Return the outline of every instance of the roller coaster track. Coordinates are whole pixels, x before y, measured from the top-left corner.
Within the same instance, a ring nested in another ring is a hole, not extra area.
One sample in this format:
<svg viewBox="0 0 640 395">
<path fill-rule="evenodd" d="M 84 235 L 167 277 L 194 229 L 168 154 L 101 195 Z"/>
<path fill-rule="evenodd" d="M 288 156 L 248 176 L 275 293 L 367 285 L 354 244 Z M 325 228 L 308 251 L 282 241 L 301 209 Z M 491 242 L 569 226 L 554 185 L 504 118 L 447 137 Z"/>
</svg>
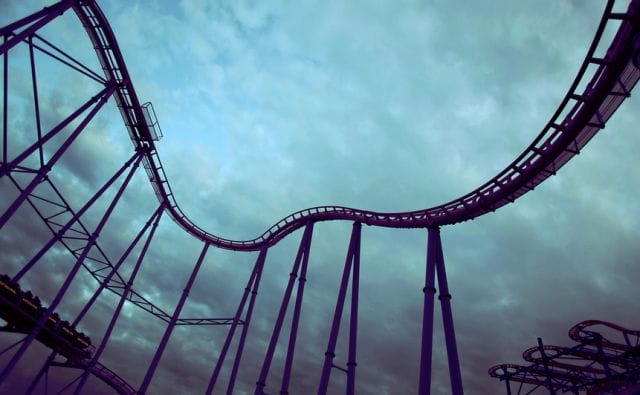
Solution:
<svg viewBox="0 0 640 395">
<path fill-rule="evenodd" d="M 114 35 L 105 17 L 95 2 L 82 2 L 74 8 L 90 36 L 107 77 L 117 83 L 116 99 L 131 139 L 136 148 L 145 148 L 146 168 L 159 200 L 165 204 L 172 218 L 194 237 L 221 248 L 233 250 L 258 250 L 264 246 L 270 246 L 310 222 L 339 220 L 356 221 L 369 225 L 396 228 L 422 228 L 449 225 L 473 219 L 513 202 L 553 175 L 582 149 L 605 125 L 608 120 L 628 96 L 640 77 L 640 71 L 633 63 L 634 41 L 638 32 L 638 1 L 633 1 L 626 14 L 612 13 L 613 1 L 609 1 L 585 58 L 571 86 L 552 117 L 535 139 L 513 162 L 487 182 L 470 192 L 449 202 L 421 210 L 385 213 L 340 206 L 319 206 L 298 211 L 280 220 L 261 235 L 251 240 L 231 240 L 209 233 L 198 226 L 184 214 L 177 202 L 162 165 L 140 103 Z M 607 24 L 614 20 L 623 20 L 604 58 L 596 58 L 594 54 Z M 589 80 L 582 92 L 577 91 L 582 81 Z M 587 71 L 592 64 L 598 67 L 590 76 Z"/>
<path fill-rule="evenodd" d="M 91 41 L 104 75 L 100 76 L 69 58 L 48 54 L 99 83 L 103 89 L 47 134 L 38 137 L 39 141 L 9 161 L 5 142 L 0 177 L 7 176 L 20 193 L 0 218 L 0 230 L 25 201 L 35 210 L 55 237 L 12 278 L 16 282 L 31 269 L 53 244 L 59 242 L 72 254 L 76 263 L 48 309 L 34 325 L 11 361 L 0 374 L 0 383 L 5 379 L 61 300 L 78 270 L 84 266 L 101 285 L 75 322 L 79 322 L 104 288 L 114 292 L 122 298 L 101 345 L 97 346 L 95 354 L 82 364 L 63 364 L 53 361 L 54 353 L 46 365 L 74 367 L 97 376 L 122 393 L 135 393 L 134 389 L 98 361 L 124 302 L 129 301 L 165 321 L 168 326 L 138 393 L 145 393 L 175 325 L 230 325 L 229 334 L 213 373 L 207 393 L 212 392 L 236 327 L 244 326 L 228 392 L 232 390 L 267 250 L 295 231 L 304 227 L 303 236 L 256 389 L 256 394 L 262 394 L 296 275 L 304 279 L 314 224 L 323 221 L 353 221 L 353 228 L 328 348 L 325 357 L 319 393 L 326 393 L 330 370 L 334 367 L 347 373 L 347 394 L 353 394 L 355 383 L 355 335 L 357 327 L 357 289 L 361 225 L 395 228 L 427 228 L 429 232 L 423 342 L 419 394 L 428 394 L 430 382 L 431 344 L 426 341 L 433 335 L 425 329 L 433 324 L 433 297 L 436 293 L 434 276 L 437 270 L 453 393 L 462 394 L 460 375 L 441 245 L 438 227 L 464 222 L 494 211 L 533 190 L 578 154 L 605 125 L 640 80 L 640 0 L 631 0 L 625 13 L 613 12 L 615 0 L 608 0 L 590 46 L 573 82 L 551 118 L 530 145 L 497 175 L 467 194 L 434 207 L 404 212 L 377 212 L 341 206 L 322 206 L 304 209 L 288 215 L 254 239 L 236 240 L 220 237 L 201 228 L 185 214 L 178 204 L 162 164 L 155 143 L 158 135 L 146 104 L 141 104 L 114 34 L 105 16 L 95 0 L 64 0 L 0 29 L 0 55 L 4 55 L 4 78 L 7 79 L 7 53 L 21 42 L 47 53 L 35 44 L 36 39 L 45 40 L 35 32 L 71 8 L 81 22 Z M 73 209 L 47 174 L 68 147 L 112 95 L 114 98 L 136 152 L 82 209 Z M 165 312 L 132 288 L 134 279 L 161 216 L 165 212 L 189 234 L 205 244 L 173 315 Z M 260 251 L 236 314 L 227 318 L 182 318 L 180 312 L 210 246 L 237 251 Z M 115 264 L 98 245 L 98 236 L 139 164 L 143 165 L 160 205 L 120 260 Z M 331 362 L 349 280 L 353 290 L 349 345 L 349 361 L 345 370 Z M 90 231 L 80 219 L 87 209 L 124 173 L 127 177 L 95 230 Z M 61 130 L 79 120 L 80 113 L 87 116 L 46 164 L 42 160 L 42 146 Z M 148 237 L 134 270 L 127 281 L 119 271 L 120 265 L 147 231 Z M 597 54 L 605 29 L 616 23 L 617 30 L 604 54 Z M 30 168 L 23 164 L 23 160 L 40 150 L 41 168 Z M 299 282 L 292 328 L 298 325 L 303 286 Z M 21 186 L 11 173 L 29 173 L 35 176 L 27 186 Z M 595 321 L 575 330 L 575 340 L 588 338 L 591 333 L 584 328 L 601 323 Z M 291 366 L 288 359 L 281 392 L 286 394 Z M 49 215 L 39 208 L 39 201 L 59 210 Z M 7 120 L 6 97 L 8 88 L 5 81 L 4 137 L 6 141 Z M 295 334 L 294 329 L 288 352 L 293 353 Z M 46 195 L 35 193 L 46 187 L 53 191 Z M 525 356 L 534 362 L 537 348 Z M 598 369 L 584 368 L 594 374 L 602 372 Z M 616 344 L 602 343 L 611 350 Z M 584 350 L 575 355 L 588 356 Z"/>
<path fill-rule="evenodd" d="M 510 382 L 526 384 L 546 388 L 550 393 L 576 391 L 586 391 L 587 394 L 616 393 L 630 387 L 637 389 L 636 385 L 640 379 L 640 331 L 628 329 L 606 321 L 596 320 L 587 320 L 574 325 L 568 332 L 570 338 L 579 344 L 571 347 L 542 344 L 541 338 L 537 346 L 530 347 L 523 352 L 522 358 L 531 364 L 527 366 L 515 364 L 500 364 L 489 369 L 489 376 L 505 381 L 510 394 Z M 520 386 L 516 393 L 531 393 L 530 389 Z M 596 331 L 593 327 L 601 327 L 611 333 L 605 334 Z M 615 341 L 606 337 L 615 334 L 623 341 Z"/>
</svg>

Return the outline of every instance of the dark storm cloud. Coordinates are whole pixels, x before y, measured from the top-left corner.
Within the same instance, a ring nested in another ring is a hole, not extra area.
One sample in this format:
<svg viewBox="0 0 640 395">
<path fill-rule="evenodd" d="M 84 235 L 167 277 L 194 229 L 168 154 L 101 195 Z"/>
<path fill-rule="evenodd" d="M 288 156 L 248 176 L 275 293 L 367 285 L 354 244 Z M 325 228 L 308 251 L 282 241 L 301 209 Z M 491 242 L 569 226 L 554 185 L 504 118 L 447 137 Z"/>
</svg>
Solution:
<svg viewBox="0 0 640 395">
<path fill-rule="evenodd" d="M 469 191 L 504 167 L 536 135 L 566 91 L 584 55 L 601 12 L 599 3 L 513 2 L 437 4 L 433 2 L 300 4 L 186 1 L 178 3 L 102 4 L 121 45 L 141 101 L 152 100 L 166 136 L 158 146 L 178 202 L 197 224 L 224 237 L 253 238 L 293 210 L 321 204 L 343 204 L 378 210 L 420 209 Z M 631 110 L 639 104 L 632 98 L 578 158 L 530 195 L 492 215 L 442 230 L 465 389 L 472 394 L 502 391 L 502 385 L 485 374 L 491 364 L 520 361 L 520 353 L 540 336 L 548 342 L 567 343 L 567 329 L 583 318 L 607 319 L 636 329 L 640 324 L 627 314 L 639 294 L 633 285 L 639 252 L 633 240 L 639 217 L 634 195 L 637 140 L 632 134 L 636 120 Z M 412 393 L 417 385 L 426 235 L 424 231 L 363 228 L 363 241 L 358 374 L 361 393 Z M 316 224 L 291 393 L 312 393 L 319 375 L 350 229 L 349 224 Z M 56 171 L 56 179 L 79 204 L 121 164 L 131 150 L 118 114 L 112 108 L 97 120 L 94 131 L 81 139 Z M 164 217 L 135 289 L 171 314 L 202 246 Z M 152 393 L 200 392 L 207 382 L 225 336 L 225 329 L 178 327 L 153 382 Z M 252 393 L 300 237 L 300 231 L 270 250 L 246 350 L 238 393 Z M 232 316 L 257 254 L 211 250 L 182 315 L 194 317 Z M 138 387 L 165 327 L 161 321 L 132 306 L 126 306 L 102 362 Z M 100 240 L 117 258 L 153 210 L 157 201 L 141 171 Z M 26 278 L 30 287 L 51 296 L 71 261 L 59 250 L 49 265 Z M 27 219 L 2 238 L 3 245 L 12 245 L 10 271 L 32 254 L 24 236 L 39 233 L 35 222 Z M 113 295 L 105 295 L 80 328 L 99 340 L 117 300 Z M 449 394 L 441 324 L 436 318 L 433 394 Z M 73 316 L 96 286 L 84 273 L 62 307 Z M 279 348 L 268 388 L 277 388 L 285 351 Z M 74 23 L 72 16 L 53 34 L 63 41 L 71 41 Z M 61 115 L 65 108 L 55 89 L 48 110 Z M 342 338 L 335 362 L 345 363 L 346 342 Z M 29 90 L 21 82 L 15 95 L 28 98 Z M 28 99 L 18 109 L 28 115 Z M 334 386 L 344 380 L 334 371 Z M 86 166 L 89 157 L 101 166 Z M 89 223 L 105 207 L 101 203 Z M 288 339 L 286 327 L 279 338 Z M 341 333 L 346 334 L 346 313 Z"/>
</svg>

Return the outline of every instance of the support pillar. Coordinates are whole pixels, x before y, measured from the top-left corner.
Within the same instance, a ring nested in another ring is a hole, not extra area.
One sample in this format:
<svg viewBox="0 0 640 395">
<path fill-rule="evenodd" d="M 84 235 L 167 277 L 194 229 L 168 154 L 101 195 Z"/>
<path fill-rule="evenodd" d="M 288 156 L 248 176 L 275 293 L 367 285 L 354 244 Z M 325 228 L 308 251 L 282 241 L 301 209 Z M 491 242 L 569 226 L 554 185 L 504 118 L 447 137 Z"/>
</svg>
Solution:
<svg viewBox="0 0 640 395">
<path fill-rule="evenodd" d="M 252 314 L 258 292 L 259 286 L 268 248 L 264 247 L 260 254 L 258 263 L 259 265 L 255 280 L 252 288 L 251 295 L 242 330 L 231 373 L 227 389 L 227 395 L 233 395 L 233 391 L 238 373 L 244 347 L 250 326 Z"/>
<path fill-rule="evenodd" d="M 442 312 L 446 347 L 448 360 L 452 394 L 455 395 L 463 395 L 463 390 L 454 327 L 451 305 L 451 295 L 449 292 L 447 281 L 439 230 L 437 230 L 437 251 L 436 270 L 439 289 L 440 287 L 439 298 Z"/>
<path fill-rule="evenodd" d="M 255 395 L 263 395 L 266 382 L 281 330 L 293 289 L 301 264 L 304 264 L 306 271 L 306 265 L 308 260 L 308 256 L 313 228 L 313 223 L 309 222 L 306 226 L 290 276 L 276 321 L 262 367 L 258 381 L 256 383 Z"/>
<path fill-rule="evenodd" d="M 288 388 L 290 380 L 297 335 L 301 313 L 302 303 L 308 262 L 310 251 L 310 247 L 313 229 L 313 223 L 309 223 L 305 229 L 301 246 L 304 250 L 298 253 L 303 254 L 300 275 L 298 279 L 298 286 L 291 326 L 290 337 L 285 363 L 283 377 L 281 385 L 280 394 L 288 394 Z"/>
<path fill-rule="evenodd" d="M 510 384 L 510 381 L 508 377 L 505 380 L 506 389 L 507 393 L 507 395 L 512 395 Z"/>
<path fill-rule="evenodd" d="M 359 291 L 360 261 L 360 238 L 358 234 L 358 239 L 354 249 L 352 281 L 351 290 L 351 305 L 350 316 L 349 339 L 348 351 L 347 372 L 347 395 L 355 395 L 355 378 L 357 362 L 356 363 L 358 313 Z M 358 222 L 358 232 L 360 232 L 360 225 Z"/>
<path fill-rule="evenodd" d="M 541 356 L 543 363 L 547 384 L 547 388 L 549 391 L 550 395 L 556 395 L 556 391 L 554 387 L 549 368 L 548 359 L 544 350 L 542 339 L 539 337 L 537 338 L 538 344 L 538 349 L 541 354 Z"/>
<path fill-rule="evenodd" d="M 222 367 L 236 330 L 245 305 L 252 288 L 255 288 L 259 282 L 262 269 L 266 256 L 267 248 L 265 247 L 260 252 L 249 279 L 231 325 L 217 361 L 205 393 L 210 395 L 213 391 Z"/>
<path fill-rule="evenodd" d="M 340 287 L 331 330 L 319 385 L 318 395 L 326 395 L 327 393 L 331 370 L 334 366 L 333 361 L 340 325 L 350 274 L 353 266 L 358 266 L 358 271 L 354 271 L 354 275 L 359 274 L 359 259 L 361 228 L 361 222 L 355 222 L 352 230 L 350 242 Z M 357 321 L 350 323 L 349 357 L 350 369 L 346 370 L 347 376 L 347 393 L 352 395 L 355 390 L 355 361 Z M 357 312 L 357 295 L 358 281 L 354 276 L 355 287 L 352 284 L 352 309 L 355 307 L 355 312 L 352 310 L 352 320 Z"/>
<path fill-rule="evenodd" d="M 46 164 L 39 169 L 36 175 L 0 217 L 0 229 L 5 225 L 8 220 L 12 217 L 21 205 L 35 189 L 45 178 L 52 168 L 81 133 L 93 118 L 106 103 L 115 91 L 116 87 L 115 83 L 110 83 L 108 87 L 101 94 L 99 102 L 93 107 L 89 113 L 80 123 L 58 150 L 54 153 Z M 5 164 L 5 169 L 1 169 L 0 172 L 7 172 L 11 170 L 9 165 Z"/>
<path fill-rule="evenodd" d="M 205 243 L 200 255 L 192 272 L 186 284 L 180 299 L 172 316 L 154 356 L 146 373 L 141 386 L 137 393 L 143 395 L 146 393 L 164 351 L 184 305 L 195 280 L 209 247 L 209 243 Z"/>
<path fill-rule="evenodd" d="M 35 64 L 35 60 L 33 44 L 33 36 L 29 36 L 29 50 L 31 71 L 33 92 L 36 127 L 37 137 L 37 141 L 40 142 L 42 141 L 42 132 L 40 114 L 37 76 Z M 40 167 L 44 167 L 44 156 L 43 149 L 42 145 L 39 145 L 39 161 Z"/>
<path fill-rule="evenodd" d="M 42 151 L 45 144 L 68 127 L 73 122 L 106 95 L 110 96 L 115 90 L 114 84 L 106 86 L 101 92 L 99 92 L 96 96 L 92 97 L 43 136 L 39 137 L 37 141 L 17 155 L 9 162 L 8 159 L 4 160 L 0 169 L 0 177 L 1 177 L 9 173 L 37 150 Z M 37 97 L 36 100 L 36 107 L 37 105 Z M 43 168 L 44 164 L 40 167 Z"/>
<path fill-rule="evenodd" d="M 3 128 L 2 143 L 3 143 L 2 162 L 1 167 L 6 165 L 8 161 L 8 143 L 9 145 L 8 136 L 8 93 L 9 89 L 8 80 L 8 53 L 4 53 L 3 56 L 3 122 Z M 3 35 L 3 44 L 6 44 L 7 40 L 7 35 Z M 0 170 L 0 178 L 2 173 Z"/>
<path fill-rule="evenodd" d="M 439 241 L 439 232 L 437 228 L 429 228 L 428 232 L 427 251 L 425 287 L 423 288 L 424 298 L 423 320 L 421 350 L 421 356 L 419 386 L 419 395 L 430 395 L 432 363 L 433 326 L 434 308 L 434 302 L 436 290 L 435 285 L 435 272 L 437 256 L 437 245 Z"/>
<path fill-rule="evenodd" d="M 433 327 L 435 289 L 435 278 L 436 272 L 440 291 L 439 298 L 441 306 L 451 385 L 451 391 L 453 395 L 463 395 L 463 390 L 458 356 L 450 301 L 451 297 L 448 288 L 439 228 L 435 227 L 428 229 L 427 261 L 425 286 L 423 290 L 424 294 L 424 305 L 419 388 L 419 395 L 430 395 L 432 364 Z"/>
</svg>

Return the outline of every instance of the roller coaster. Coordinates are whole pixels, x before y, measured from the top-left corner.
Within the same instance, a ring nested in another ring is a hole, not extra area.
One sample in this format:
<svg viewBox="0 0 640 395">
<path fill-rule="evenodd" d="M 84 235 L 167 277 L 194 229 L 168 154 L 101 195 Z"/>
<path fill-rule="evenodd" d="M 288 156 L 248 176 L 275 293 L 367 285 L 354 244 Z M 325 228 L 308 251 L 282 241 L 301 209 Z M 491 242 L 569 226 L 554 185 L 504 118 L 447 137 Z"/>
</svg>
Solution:
<svg viewBox="0 0 640 395">
<path fill-rule="evenodd" d="M 638 383 L 640 376 L 640 331 L 627 329 L 609 322 L 589 319 L 574 326 L 569 330 L 569 337 L 579 344 L 572 347 L 544 345 L 539 337 L 538 345 L 525 350 L 522 355 L 524 360 L 531 364 L 527 366 L 512 364 L 500 364 L 489 369 L 489 375 L 505 382 L 508 395 L 516 392 L 511 387 L 511 383 L 520 383 L 516 393 L 531 393 L 532 389 L 522 385 L 525 384 L 534 389 L 542 387 L 547 389 L 552 394 L 563 392 L 577 394 L 584 390 L 587 394 L 611 393 L 632 394 L 640 390 Z M 599 327 L 612 332 L 616 339 L 607 337 L 593 328 Z"/>
<path fill-rule="evenodd" d="M 17 331 L 26 331 L 32 328 L 45 310 L 42 306 L 39 298 L 35 296 L 29 291 L 25 292 L 21 290 L 19 286 L 11 281 L 6 275 L 1 275 L 0 280 L 0 291 L 2 299 L 2 318 L 10 324 L 10 329 Z M 47 318 L 45 326 L 38 335 L 38 340 L 52 348 L 58 349 L 60 354 L 70 359 L 84 359 L 91 355 L 88 349 L 91 345 L 90 339 L 84 334 L 71 327 L 67 321 L 62 321 L 58 314 L 54 313 Z M 58 339 L 64 339 L 63 346 L 52 344 Z"/>
<path fill-rule="evenodd" d="M 452 393 L 457 395 L 463 392 L 450 300 L 439 229 L 489 214 L 529 193 L 574 158 L 605 125 L 634 88 L 640 78 L 640 1 L 632 0 L 624 12 L 613 12 L 615 1 L 608 1 L 590 46 L 571 86 L 544 128 L 517 158 L 491 179 L 465 195 L 434 207 L 404 212 L 378 212 L 342 206 L 321 206 L 300 210 L 283 218 L 256 238 L 238 241 L 207 232 L 186 216 L 178 204 L 155 144 L 163 136 L 151 103 L 141 103 L 112 28 L 95 0 L 63 0 L 0 28 L 3 82 L 3 145 L 0 179 L 16 192 L 6 197 L 0 220 L 0 231 L 11 232 L 11 221 L 30 207 L 50 233 L 49 239 L 36 246 L 39 250 L 12 275 L 0 278 L 1 316 L 7 323 L 5 330 L 25 335 L 1 354 L 14 351 L 0 373 L 0 383 L 5 382 L 35 340 L 53 350 L 27 389 L 27 393 L 34 393 L 52 365 L 80 369 L 82 374 L 65 388 L 80 394 L 92 374 L 121 394 L 146 394 L 174 330 L 179 325 L 221 325 L 229 328 L 205 392 L 214 393 L 233 342 L 237 343 L 225 392 L 231 394 L 240 373 L 241 360 L 268 251 L 294 232 L 303 228 L 300 244 L 256 382 L 255 394 L 266 394 L 269 375 L 297 278 L 298 282 L 279 393 L 289 393 L 306 274 L 314 225 L 324 221 L 345 221 L 353 224 L 317 392 L 327 394 L 333 368 L 346 374 L 345 393 L 354 395 L 356 387 L 360 245 L 362 225 L 391 228 L 422 228 L 428 232 L 419 382 L 416 387 L 419 394 L 430 394 L 431 382 L 434 308 L 437 276 Z M 105 109 L 109 100 L 114 99 L 134 148 L 122 165 L 90 198 L 78 206 L 59 188 L 60 178 L 52 177 L 58 164 L 76 140 L 89 129 L 97 114 Z M 198 242 L 202 249 L 173 313 L 169 313 L 133 287 L 161 218 L 165 214 Z M 234 251 L 255 251 L 259 253 L 234 316 L 219 318 L 184 318 L 181 313 L 210 247 Z M 135 388 L 99 362 L 127 301 L 165 322 L 167 326 L 139 387 Z M 34 53 L 43 54 L 95 83 L 101 88 L 47 131 L 40 113 L 49 103 L 39 100 L 37 69 Z M 100 235 L 142 164 L 159 204 L 140 229 L 124 252 L 115 258 L 101 244 Z M 27 65 L 35 114 L 35 138 L 12 153 L 10 141 L 20 138 L 10 125 L 13 119 L 8 102 L 12 96 L 9 59 L 20 48 L 27 48 Z M 31 293 L 24 292 L 19 285 L 26 274 L 40 265 L 43 257 L 54 248 L 64 248 L 74 262 L 46 308 Z M 73 12 L 86 32 L 102 70 L 98 73 L 40 34 L 42 29 L 68 11 Z M 71 324 L 61 319 L 57 310 L 81 268 L 85 268 L 99 285 Z M 94 342 L 76 328 L 104 291 L 110 291 L 119 299 L 102 338 Z M 351 293 L 348 327 L 348 360 L 344 368 L 333 363 L 348 289 Z M 604 53 L 598 53 L 606 27 L 617 27 Z M 96 202 L 108 199 L 104 212 L 96 217 Z M 501 376 L 515 378 L 518 374 L 506 369 Z M 123 270 L 127 259 L 136 261 L 130 270 Z"/>
</svg>

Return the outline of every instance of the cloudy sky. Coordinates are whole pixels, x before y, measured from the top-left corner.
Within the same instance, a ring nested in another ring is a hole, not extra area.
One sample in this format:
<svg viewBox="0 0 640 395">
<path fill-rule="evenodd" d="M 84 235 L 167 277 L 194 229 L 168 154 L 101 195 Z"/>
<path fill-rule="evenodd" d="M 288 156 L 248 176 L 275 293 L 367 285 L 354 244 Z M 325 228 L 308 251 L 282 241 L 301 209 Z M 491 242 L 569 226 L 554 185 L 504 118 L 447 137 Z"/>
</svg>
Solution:
<svg viewBox="0 0 640 395">
<path fill-rule="evenodd" d="M 343 205 L 379 211 L 406 211 L 437 205 L 472 190 L 510 163 L 541 130 L 566 92 L 586 52 L 602 12 L 601 1 L 462 1 L 251 1 L 152 1 L 101 2 L 118 40 L 141 102 L 152 101 L 165 137 L 156 145 L 182 211 L 201 227 L 226 238 L 252 239 L 292 211 L 319 205 Z M 501 393 L 504 386 L 485 372 L 495 363 L 521 362 L 520 353 L 541 337 L 548 343 L 568 344 L 567 329 L 585 319 L 606 319 L 630 328 L 640 328 L 634 305 L 640 294 L 634 280 L 640 273 L 635 233 L 639 228 L 640 208 L 635 199 L 639 184 L 636 97 L 629 99 L 580 155 L 534 192 L 490 215 L 441 230 L 465 390 L 470 394 Z M 426 230 L 395 230 L 365 227 L 362 236 L 358 393 L 407 394 L 417 390 Z M 314 235 L 291 393 L 312 393 L 319 378 L 351 223 L 317 223 Z M 72 204 L 78 208 L 131 154 L 131 144 L 112 100 L 51 174 Z M 223 327 L 177 327 L 149 392 L 154 394 L 203 393 L 226 333 Z M 165 217 L 134 287 L 167 312 L 172 312 L 202 246 Z M 252 393 L 301 234 L 296 231 L 269 252 L 236 393 Z M 233 315 L 257 254 L 211 249 L 183 312 L 186 317 L 227 317 Z M 138 387 L 164 329 L 164 323 L 135 307 L 127 305 L 101 362 Z M 50 127 L 99 90 L 99 85 L 41 56 L 38 61 L 44 124 Z M 101 246 L 116 258 L 155 208 L 154 193 L 140 170 L 101 237 Z M 13 151 L 27 144 L 34 135 L 28 64 L 24 47 L 11 56 L 9 109 Z M 0 232 L 3 272 L 14 275 L 49 235 L 26 207 Z M 50 300 L 73 261 L 57 246 L 24 278 L 22 286 Z M 77 18 L 69 12 L 42 34 L 98 71 L 97 60 Z M 105 294 L 79 327 L 98 342 L 118 300 Z M 435 322 L 433 394 L 450 393 L 440 319 Z M 71 321 L 97 284 L 83 271 L 59 309 Z M 1 393 L 13 393 L 24 386 L 47 352 L 35 344 Z M 40 1 L 0 2 L 0 26 L 43 6 Z M 278 391 L 284 357 L 283 340 L 266 387 L 271 394 Z M 54 367 L 51 379 L 58 386 L 78 373 Z M 0 182 L 3 210 L 14 192 L 5 177 Z M 346 381 L 343 373 L 333 370 L 331 393 L 338 393 Z M 335 363 L 346 363 L 346 340 L 340 339 Z M 91 392 L 110 393 L 96 381 L 89 381 Z M 98 208 L 84 222 L 95 227 Z M 5 334 L 0 340 L 7 345 L 18 338 Z"/>
</svg>

